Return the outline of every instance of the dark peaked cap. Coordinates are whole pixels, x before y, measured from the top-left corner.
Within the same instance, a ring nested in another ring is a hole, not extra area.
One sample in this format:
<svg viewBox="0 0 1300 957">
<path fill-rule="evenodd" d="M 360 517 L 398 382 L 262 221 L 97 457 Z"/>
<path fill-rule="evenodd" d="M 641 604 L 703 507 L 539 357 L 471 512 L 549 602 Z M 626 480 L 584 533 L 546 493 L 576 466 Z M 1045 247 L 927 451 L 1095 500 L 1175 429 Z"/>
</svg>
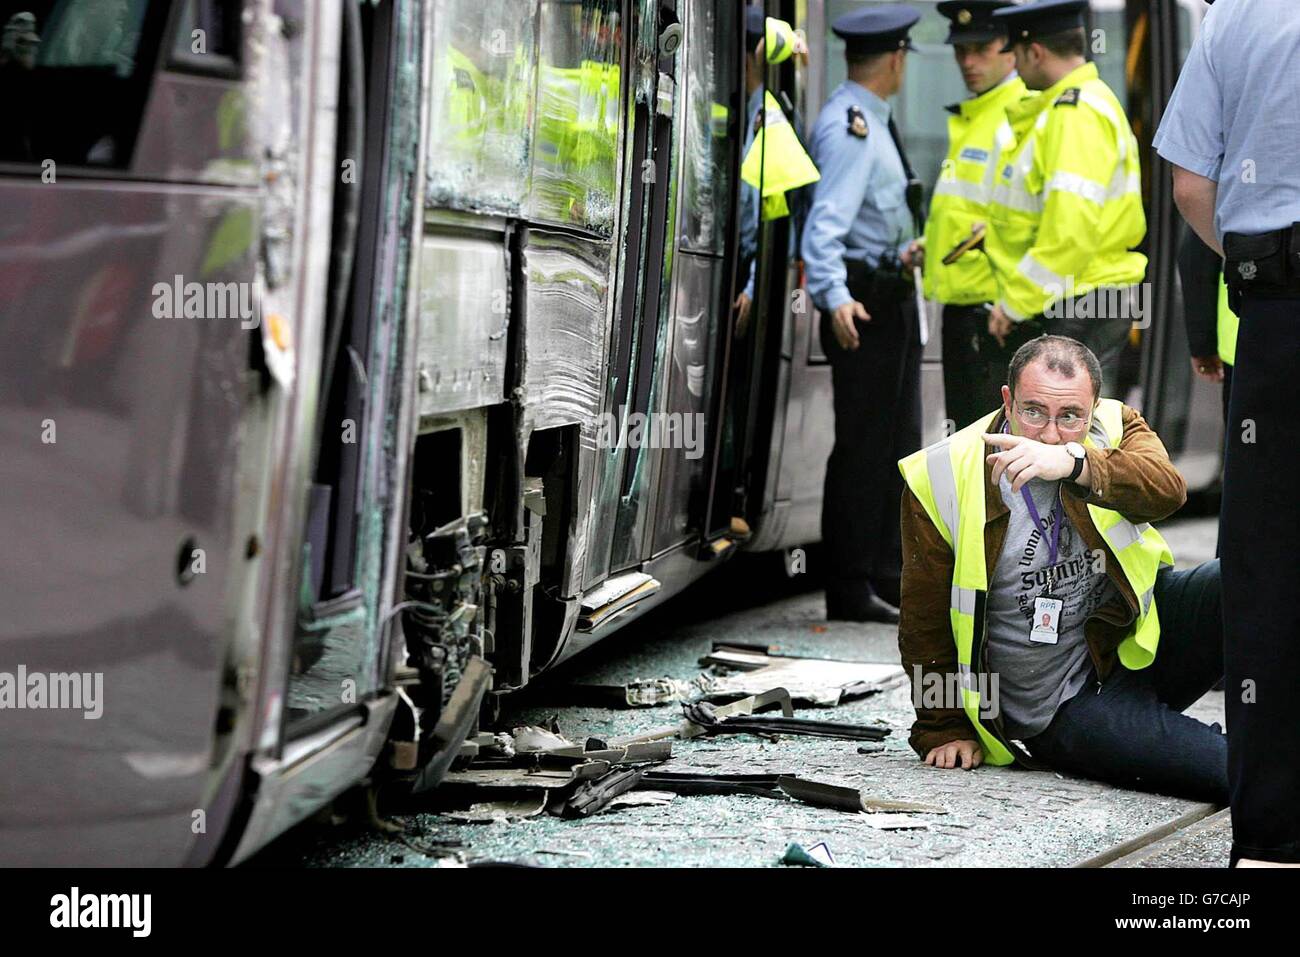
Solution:
<svg viewBox="0 0 1300 957">
<path fill-rule="evenodd" d="M 949 34 L 945 40 L 947 44 L 966 43 L 983 43 L 1006 36 L 1007 30 L 1005 24 L 995 20 L 992 15 L 996 9 L 1013 5 L 1009 0 L 947 0 L 936 5 L 937 12 L 950 21 Z"/>
<path fill-rule="evenodd" d="M 861 54 L 890 52 L 900 49 L 914 50 L 907 32 L 920 18 L 919 12 L 903 4 L 889 4 L 880 6 L 862 7 L 840 16 L 831 25 L 832 32 L 846 42 L 846 52 Z"/>
<path fill-rule="evenodd" d="M 1084 13 L 1088 6 L 1088 0 L 1036 0 L 1030 3 L 1018 6 L 1005 7 L 992 13 L 995 20 L 1007 26 L 1008 42 L 1001 52 L 1011 52 L 1013 45 L 1065 32 L 1084 25 Z"/>
</svg>

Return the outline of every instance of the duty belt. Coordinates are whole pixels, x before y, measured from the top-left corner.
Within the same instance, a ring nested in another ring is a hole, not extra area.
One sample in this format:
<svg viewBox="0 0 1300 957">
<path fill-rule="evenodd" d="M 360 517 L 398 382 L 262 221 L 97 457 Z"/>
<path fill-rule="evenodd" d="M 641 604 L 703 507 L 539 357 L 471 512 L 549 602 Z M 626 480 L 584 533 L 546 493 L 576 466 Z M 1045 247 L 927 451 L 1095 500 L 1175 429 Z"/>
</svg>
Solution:
<svg viewBox="0 0 1300 957">
<path fill-rule="evenodd" d="M 1223 245 L 1225 257 L 1224 278 L 1229 290 L 1230 306 L 1237 312 L 1242 295 L 1268 299 L 1300 297 L 1300 222 L 1278 230 L 1261 234 L 1224 233 Z"/>
</svg>

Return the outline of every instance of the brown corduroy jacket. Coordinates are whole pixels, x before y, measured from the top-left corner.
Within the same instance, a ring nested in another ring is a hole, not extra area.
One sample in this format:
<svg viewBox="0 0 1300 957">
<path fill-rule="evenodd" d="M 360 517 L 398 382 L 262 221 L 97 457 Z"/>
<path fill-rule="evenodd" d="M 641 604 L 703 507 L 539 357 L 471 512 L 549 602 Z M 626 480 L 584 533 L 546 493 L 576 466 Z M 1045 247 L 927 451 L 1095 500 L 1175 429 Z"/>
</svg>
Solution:
<svg viewBox="0 0 1300 957">
<path fill-rule="evenodd" d="M 1074 482 L 1062 482 L 1064 512 L 1089 550 L 1104 550 L 1106 572 L 1118 588 L 1119 597 L 1100 606 L 1086 621 L 1085 634 L 1092 660 L 1103 682 L 1115 664 L 1117 648 L 1137 614 L 1138 602 L 1114 555 L 1092 521 L 1085 505 L 1092 504 L 1113 510 L 1135 523 L 1160 521 L 1178 509 L 1186 500 L 1186 483 L 1171 462 L 1161 440 L 1134 408 L 1122 407 L 1123 436 L 1117 448 L 1086 448 L 1091 491 Z M 955 556 L 911 490 L 905 484 L 901 504 L 902 569 L 899 641 L 902 663 L 913 686 L 913 702 L 922 700 L 916 685 L 918 665 L 921 677 L 934 673 L 947 685 L 948 675 L 957 673 L 958 659 L 948 611 Z M 979 740 L 976 731 L 962 708 L 918 708 L 908 742 L 921 757 L 942 744 L 963 739 Z M 985 563 L 991 578 L 1006 536 L 1009 511 L 991 477 L 991 465 L 985 464 Z M 1002 411 L 988 429 L 998 433 L 1005 419 Z M 973 669 L 984 672 L 985 662 L 972 662 Z"/>
</svg>

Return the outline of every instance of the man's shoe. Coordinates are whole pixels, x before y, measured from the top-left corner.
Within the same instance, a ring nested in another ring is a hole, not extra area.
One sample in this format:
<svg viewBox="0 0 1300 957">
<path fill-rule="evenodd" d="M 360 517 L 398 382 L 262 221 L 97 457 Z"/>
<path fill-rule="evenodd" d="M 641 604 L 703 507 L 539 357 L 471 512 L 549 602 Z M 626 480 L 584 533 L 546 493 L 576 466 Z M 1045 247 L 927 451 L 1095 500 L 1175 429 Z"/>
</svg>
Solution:
<svg viewBox="0 0 1300 957">
<path fill-rule="evenodd" d="M 873 594 L 862 599 L 848 600 L 828 593 L 826 597 L 827 607 L 827 620 L 834 621 L 876 622 L 894 624 L 899 623 L 899 609 Z"/>
</svg>

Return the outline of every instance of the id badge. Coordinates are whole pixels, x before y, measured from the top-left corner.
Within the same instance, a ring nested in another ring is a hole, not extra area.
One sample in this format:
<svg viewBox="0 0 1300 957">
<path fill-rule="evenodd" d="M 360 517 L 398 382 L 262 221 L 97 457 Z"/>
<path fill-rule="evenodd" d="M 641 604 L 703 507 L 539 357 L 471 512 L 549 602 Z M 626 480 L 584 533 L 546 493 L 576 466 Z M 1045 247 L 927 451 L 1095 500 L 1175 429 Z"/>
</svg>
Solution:
<svg viewBox="0 0 1300 957">
<path fill-rule="evenodd" d="M 1060 617 L 1063 606 L 1063 600 L 1047 596 L 1035 598 L 1032 630 L 1030 636 L 1031 642 L 1056 644 L 1059 634 Z"/>
</svg>

